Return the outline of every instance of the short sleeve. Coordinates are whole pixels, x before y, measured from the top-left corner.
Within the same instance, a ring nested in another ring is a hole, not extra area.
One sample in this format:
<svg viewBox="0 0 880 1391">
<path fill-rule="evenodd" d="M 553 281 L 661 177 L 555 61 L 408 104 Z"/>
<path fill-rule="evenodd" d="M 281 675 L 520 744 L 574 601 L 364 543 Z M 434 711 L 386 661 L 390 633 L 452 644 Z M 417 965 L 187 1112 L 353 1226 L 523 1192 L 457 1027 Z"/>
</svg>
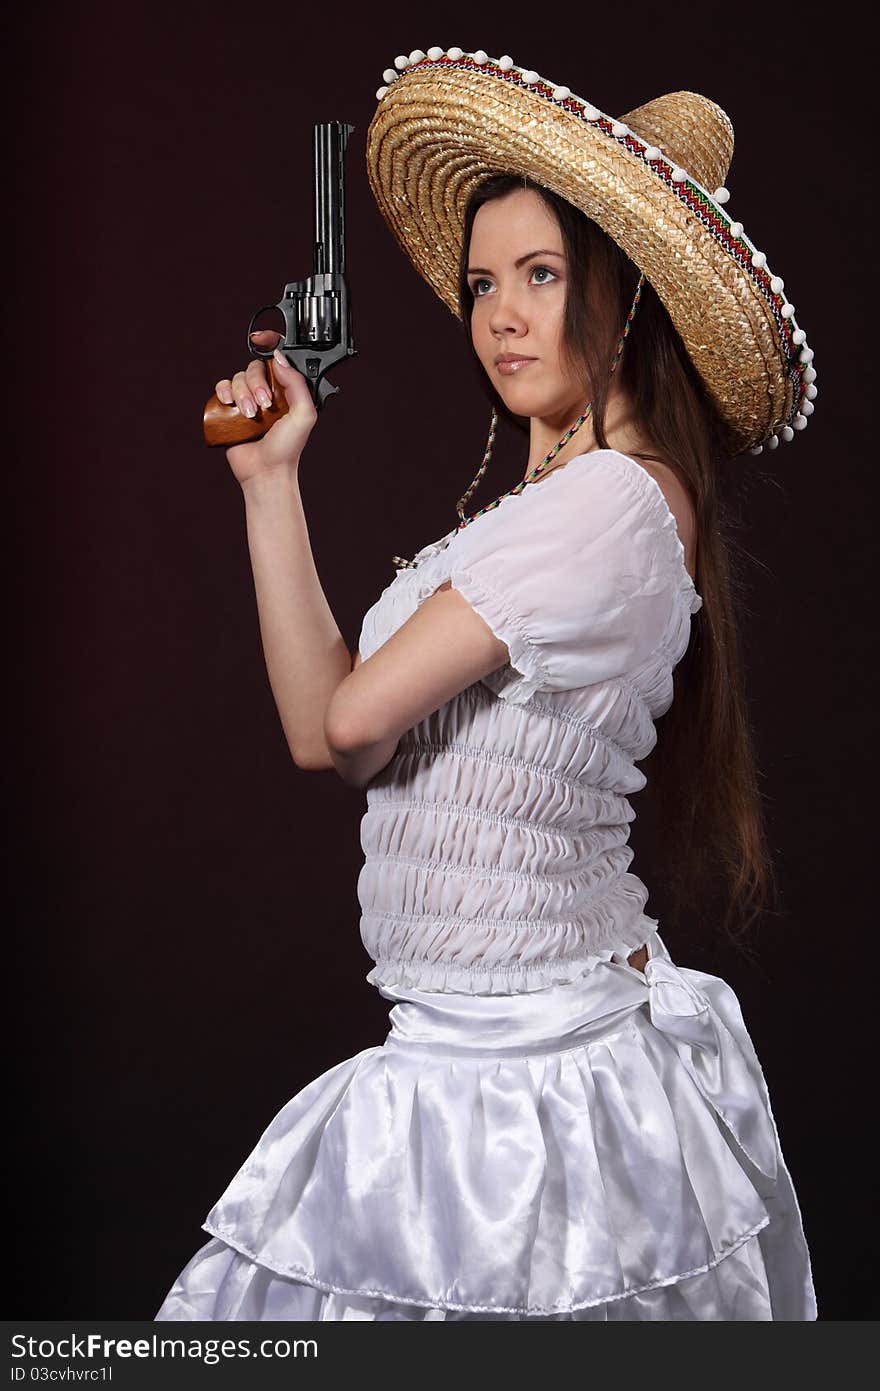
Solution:
<svg viewBox="0 0 880 1391">
<path fill-rule="evenodd" d="M 500 696 L 520 704 L 536 692 L 576 689 L 635 672 L 655 654 L 673 622 L 683 587 L 690 586 L 674 517 L 656 481 L 635 462 L 612 451 L 594 451 L 570 461 L 554 475 L 506 499 L 458 533 L 450 549 L 450 582 L 509 649 L 509 663 L 487 682 Z"/>
</svg>

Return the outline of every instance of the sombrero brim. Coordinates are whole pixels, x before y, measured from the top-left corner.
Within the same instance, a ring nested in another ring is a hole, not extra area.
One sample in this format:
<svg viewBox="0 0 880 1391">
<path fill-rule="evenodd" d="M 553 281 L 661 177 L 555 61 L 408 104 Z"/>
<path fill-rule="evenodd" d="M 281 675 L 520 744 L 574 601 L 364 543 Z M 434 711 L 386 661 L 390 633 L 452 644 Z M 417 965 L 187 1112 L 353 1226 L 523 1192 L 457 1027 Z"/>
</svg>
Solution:
<svg viewBox="0 0 880 1391">
<path fill-rule="evenodd" d="M 723 183 L 732 150 L 732 127 L 721 109 L 697 94 L 676 92 L 615 121 L 564 89 L 485 54 L 431 57 L 417 54 L 383 91 L 367 136 L 367 174 L 381 212 L 414 265 L 453 313 L 458 314 L 458 278 L 465 210 L 473 189 L 495 173 L 526 174 L 586 212 L 617 242 L 648 279 L 667 310 L 730 433 L 733 447 L 740 451 L 805 426 L 813 405 L 806 395 L 815 372 L 804 373 L 813 356 L 784 296 L 772 288 L 767 262 L 720 207 L 712 192 L 676 160 L 686 156 L 709 182 Z"/>
</svg>

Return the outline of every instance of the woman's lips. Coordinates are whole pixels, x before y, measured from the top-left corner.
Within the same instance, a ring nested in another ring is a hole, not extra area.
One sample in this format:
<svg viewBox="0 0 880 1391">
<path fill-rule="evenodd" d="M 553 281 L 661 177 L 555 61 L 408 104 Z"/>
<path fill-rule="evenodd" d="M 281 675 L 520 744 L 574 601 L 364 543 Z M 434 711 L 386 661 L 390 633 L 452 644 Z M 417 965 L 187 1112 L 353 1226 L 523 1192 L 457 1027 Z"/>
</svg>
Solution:
<svg viewBox="0 0 880 1391">
<path fill-rule="evenodd" d="M 513 361 L 502 362 L 497 365 L 498 372 L 502 375 L 513 375 L 531 364 L 538 359 L 530 358 L 524 358 Z"/>
</svg>

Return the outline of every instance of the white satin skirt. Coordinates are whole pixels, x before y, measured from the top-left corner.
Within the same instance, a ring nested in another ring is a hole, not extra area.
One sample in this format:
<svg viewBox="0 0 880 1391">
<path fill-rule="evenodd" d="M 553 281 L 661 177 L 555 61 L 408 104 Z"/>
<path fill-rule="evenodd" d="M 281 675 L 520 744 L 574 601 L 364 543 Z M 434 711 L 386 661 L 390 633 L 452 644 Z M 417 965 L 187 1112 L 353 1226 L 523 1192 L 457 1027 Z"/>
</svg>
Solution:
<svg viewBox="0 0 880 1391">
<path fill-rule="evenodd" d="M 281 1109 L 202 1225 L 210 1238 L 184 1267 L 155 1316 L 157 1320 L 814 1320 L 817 1315 L 810 1260 L 797 1199 L 783 1156 L 763 1074 L 733 990 L 720 978 L 677 966 L 655 930 L 644 975 L 617 953 L 598 958 L 574 981 L 519 995 L 465 995 L 380 987 L 393 1004 L 387 1039 L 319 1075 Z"/>
</svg>

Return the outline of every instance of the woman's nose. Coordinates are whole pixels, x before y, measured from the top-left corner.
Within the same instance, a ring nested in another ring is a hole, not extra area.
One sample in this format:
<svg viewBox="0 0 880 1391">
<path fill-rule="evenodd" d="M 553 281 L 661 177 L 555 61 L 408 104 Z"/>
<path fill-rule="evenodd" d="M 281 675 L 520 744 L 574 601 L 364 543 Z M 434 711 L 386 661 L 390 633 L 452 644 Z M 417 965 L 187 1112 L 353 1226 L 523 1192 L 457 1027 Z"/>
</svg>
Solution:
<svg viewBox="0 0 880 1391">
<path fill-rule="evenodd" d="M 514 295 L 499 288 L 493 300 L 489 321 L 491 330 L 498 334 L 521 334 L 525 332 L 526 326 L 523 315 Z"/>
</svg>

